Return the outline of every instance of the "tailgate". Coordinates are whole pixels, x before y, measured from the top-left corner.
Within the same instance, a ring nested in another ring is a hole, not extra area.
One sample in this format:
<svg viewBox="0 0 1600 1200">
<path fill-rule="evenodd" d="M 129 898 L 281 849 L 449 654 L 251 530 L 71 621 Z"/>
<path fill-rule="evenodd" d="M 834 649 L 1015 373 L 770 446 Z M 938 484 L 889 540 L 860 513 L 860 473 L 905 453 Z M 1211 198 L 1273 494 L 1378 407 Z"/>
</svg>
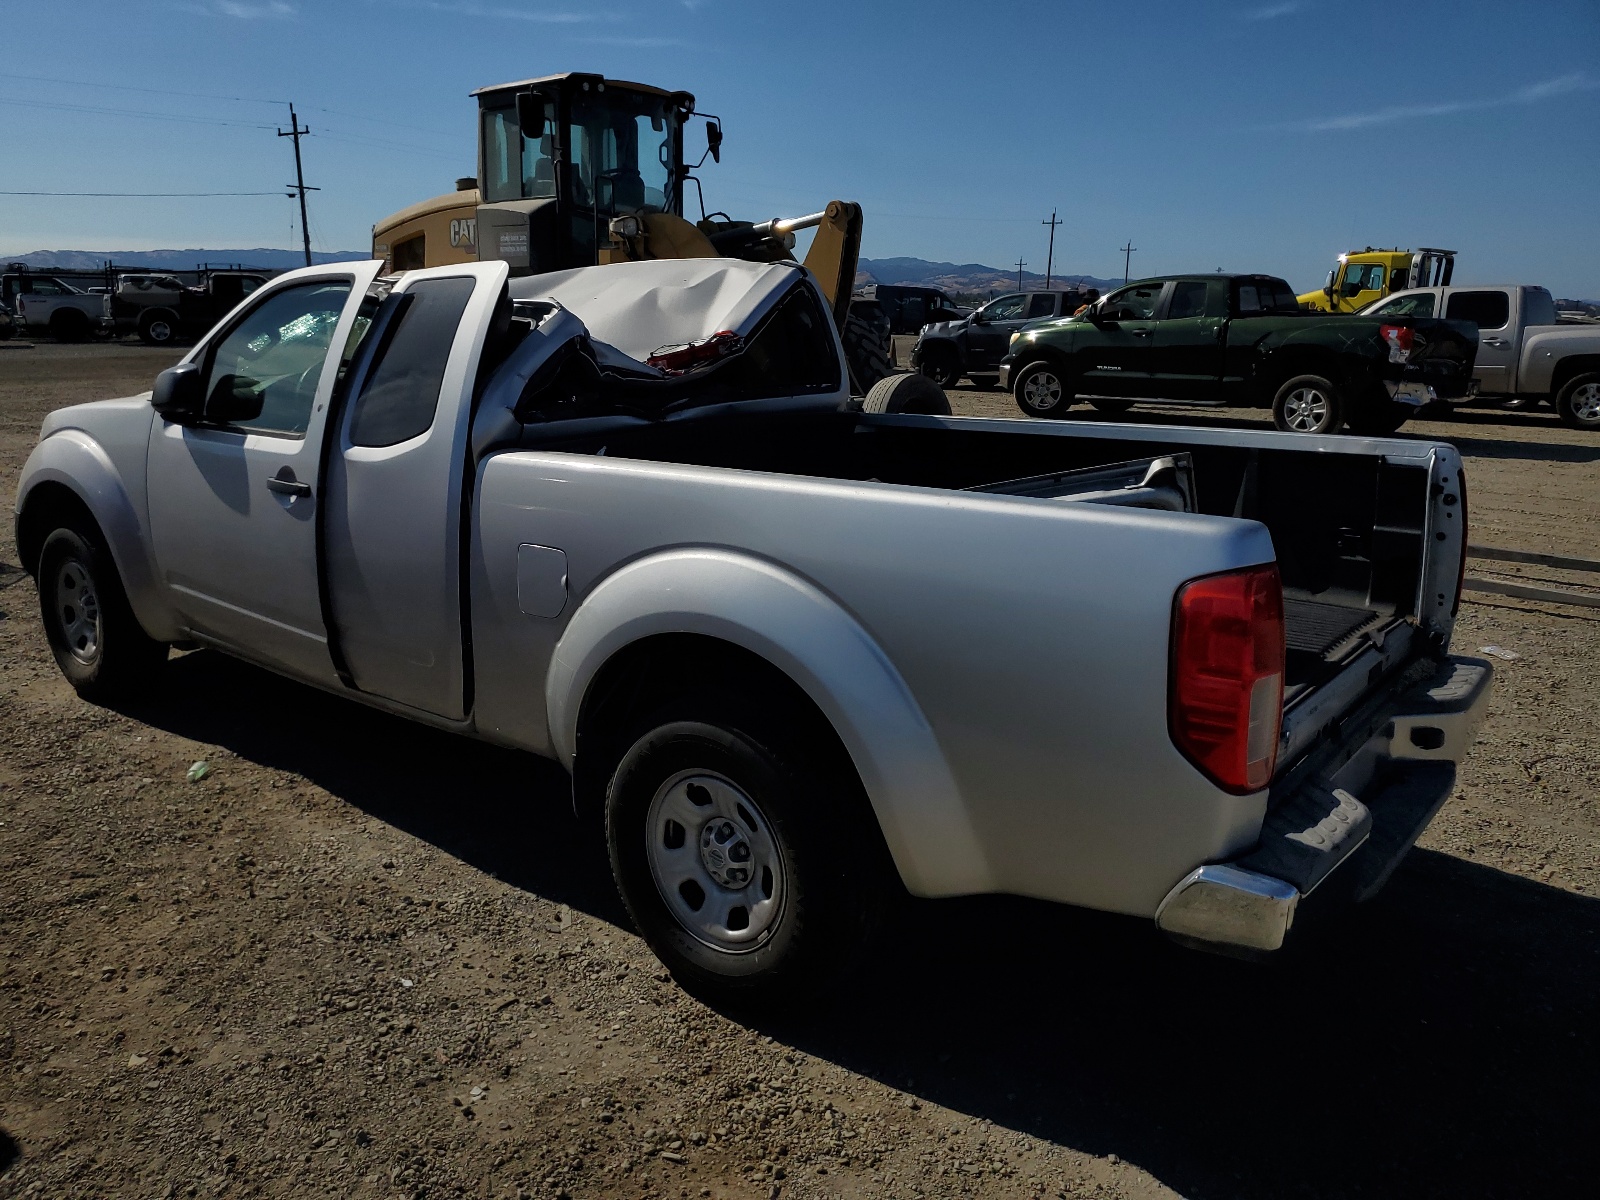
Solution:
<svg viewBox="0 0 1600 1200">
<path fill-rule="evenodd" d="M 1408 355 L 1398 364 L 1402 367 L 1400 378 L 1406 381 L 1418 382 L 1432 386 L 1441 398 L 1457 398 L 1465 395 L 1469 387 L 1479 343 L 1477 327 L 1469 322 L 1432 318 L 1400 317 L 1384 323 L 1410 328 L 1412 332 L 1412 344 Z M 1390 362 L 1397 362 L 1397 354 L 1391 345 Z"/>
</svg>

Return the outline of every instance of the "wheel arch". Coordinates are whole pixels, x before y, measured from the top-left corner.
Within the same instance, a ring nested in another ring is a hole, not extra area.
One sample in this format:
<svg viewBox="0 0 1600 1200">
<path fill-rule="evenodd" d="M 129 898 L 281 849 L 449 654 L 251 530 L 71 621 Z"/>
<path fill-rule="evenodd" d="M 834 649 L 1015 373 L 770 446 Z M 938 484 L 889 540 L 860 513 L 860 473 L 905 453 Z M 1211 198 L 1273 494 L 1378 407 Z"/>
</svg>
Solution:
<svg viewBox="0 0 1600 1200">
<path fill-rule="evenodd" d="M 47 436 L 33 451 L 24 467 L 16 505 L 15 534 L 21 564 L 31 574 L 36 574 L 39 554 L 50 532 L 72 518 L 87 519 L 108 548 L 136 618 L 146 633 L 157 640 L 174 641 L 182 636 L 160 591 L 146 542 L 147 529 L 106 450 L 81 430 L 68 429 Z"/>
<path fill-rule="evenodd" d="M 573 772 L 576 798 L 583 807 L 603 792 L 610 765 L 604 723 L 659 694 L 665 671 L 693 672 L 698 681 L 725 673 L 742 682 L 769 688 L 804 718 L 823 726 L 828 753 L 842 753 L 861 784 L 904 885 L 916 895 L 946 895 L 990 890 L 992 877 L 938 739 L 897 670 L 863 627 L 838 602 L 810 582 L 774 564 L 735 552 L 707 548 L 668 551 L 625 565 L 594 588 L 576 610 L 552 656 L 545 692 L 552 748 Z"/>
<path fill-rule="evenodd" d="M 1593 372 L 1600 372 L 1600 354 L 1572 355 L 1564 357 L 1557 362 L 1551 376 L 1550 395 L 1555 396 L 1576 376 Z"/>
<path fill-rule="evenodd" d="M 1338 388 L 1348 388 L 1351 382 L 1348 366 L 1333 350 L 1320 346 L 1291 344 L 1272 351 L 1263 359 L 1258 376 L 1258 406 L 1271 407 L 1278 391 L 1291 379 L 1299 375 L 1314 374 L 1327 379 Z"/>
</svg>

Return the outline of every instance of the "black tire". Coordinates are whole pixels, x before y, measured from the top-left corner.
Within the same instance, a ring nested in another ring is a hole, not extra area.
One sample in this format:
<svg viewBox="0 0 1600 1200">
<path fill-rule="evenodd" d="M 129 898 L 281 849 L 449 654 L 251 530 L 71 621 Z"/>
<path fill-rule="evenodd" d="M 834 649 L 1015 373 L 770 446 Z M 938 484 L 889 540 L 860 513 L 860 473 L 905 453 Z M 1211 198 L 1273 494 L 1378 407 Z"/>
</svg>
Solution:
<svg viewBox="0 0 1600 1200">
<path fill-rule="evenodd" d="M 1064 372 L 1052 362 L 1045 360 L 1027 364 L 1017 372 L 1013 385 L 1013 396 L 1020 410 L 1029 417 L 1056 418 L 1062 416 L 1074 402 L 1074 394 Z"/>
<path fill-rule="evenodd" d="M 970 375 L 969 377 L 974 387 L 983 390 L 995 390 L 998 386 L 998 375 L 992 374 L 981 374 L 979 375 Z"/>
<path fill-rule="evenodd" d="M 1272 407 L 1274 424 L 1281 431 L 1320 435 L 1336 433 L 1343 427 L 1345 407 L 1343 394 L 1328 378 L 1318 375 L 1306 374 L 1292 377 L 1284 382 L 1275 394 Z"/>
<path fill-rule="evenodd" d="M 1089 400 L 1090 405 L 1103 414 L 1114 416 L 1125 414 L 1133 407 L 1135 401 L 1128 399 L 1101 397 L 1096 397 Z"/>
<path fill-rule="evenodd" d="M 894 372 L 892 345 L 886 323 L 880 325 L 851 310 L 847 316 L 840 335 L 856 388 L 860 388 L 863 394 L 881 379 Z"/>
<path fill-rule="evenodd" d="M 923 349 L 918 369 L 921 374 L 942 388 L 954 387 L 963 375 L 963 370 L 955 347 L 946 344 L 935 343 Z"/>
<path fill-rule="evenodd" d="M 793 740 L 796 722 L 765 714 L 758 702 L 685 698 L 643 722 L 609 782 L 605 807 L 606 836 L 615 880 L 629 913 L 650 947 L 687 990 L 714 1002 L 767 1005 L 812 989 L 852 962 L 873 933 L 886 896 L 888 857 L 854 773 L 823 767 L 831 756 Z"/>
<path fill-rule="evenodd" d="M 73 308 L 59 310 L 52 315 L 49 324 L 49 331 L 54 339 L 61 342 L 81 342 L 87 340 L 91 331 L 90 320 L 80 311 Z"/>
<path fill-rule="evenodd" d="M 1350 432 L 1365 436 L 1384 436 L 1395 433 L 1415 412 L 1410 406 L 1397 403 L 1384 397 L 1353 410 L 1348 419 L 1347 426 Z"/>
<path fill-rule="evenodd" d="M 113 560 L 98 530 L 85 521 L 81 526 L 58 528 L 44 540 L 36 571 L 42 619 L 49 644 L 62 673 L 82 698 L 95 701 L 133 694 L 149 685 L 167 658 L 168 646 L 149 637 L 135 619 Z"/>
<path fill-rule="evenodd" d="M 874 384 L 863 401 L 862 411 L 869 413 L 907 413 L 951 416 L 951 408 L 944 390 L 936 383 L 920 374 L 901 373 L 888 376 Z"/>
<path fill-rule="evenodd" d="M 1557 396 L 1555 406 L 1559 419 L 1569 427 L 1585 430 L 1600 430 L 1600 372 L 1588 372 L 1576 376 L 1564 384 Z"/>
<path fill-rule="evenodd" d="M 137 329 L 140 339 L 149 345 L 156 346 L 168 345 L 176 339 L 178 331 L 176 317 L 170 311 L 163 309 L 152 309 L 140 314 Z"/>
</svg>

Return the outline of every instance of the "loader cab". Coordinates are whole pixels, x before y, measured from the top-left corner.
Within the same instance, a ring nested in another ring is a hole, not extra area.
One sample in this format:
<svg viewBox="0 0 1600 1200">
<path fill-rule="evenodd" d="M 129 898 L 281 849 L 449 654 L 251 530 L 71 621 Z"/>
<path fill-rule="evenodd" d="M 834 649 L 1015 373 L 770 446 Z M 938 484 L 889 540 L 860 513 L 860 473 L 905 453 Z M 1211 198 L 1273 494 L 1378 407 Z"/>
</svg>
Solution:
<svg viewBox="0 0 1600 1200">
<path fill-rule="evenodd" d="M 564 74 L 482 89 L 474 93 L 479 102 L 479 203 L 476 216 L 477 257 L 507 261 L 514 276 L 597 264 L 601 247 L 610 241 L 609 227 L 612 217 L 660 213 L 682 216 L 685 173 L 682 138 L 684 122 L 694 113 L 694 96 L 587 74 Z"/>
</svg>

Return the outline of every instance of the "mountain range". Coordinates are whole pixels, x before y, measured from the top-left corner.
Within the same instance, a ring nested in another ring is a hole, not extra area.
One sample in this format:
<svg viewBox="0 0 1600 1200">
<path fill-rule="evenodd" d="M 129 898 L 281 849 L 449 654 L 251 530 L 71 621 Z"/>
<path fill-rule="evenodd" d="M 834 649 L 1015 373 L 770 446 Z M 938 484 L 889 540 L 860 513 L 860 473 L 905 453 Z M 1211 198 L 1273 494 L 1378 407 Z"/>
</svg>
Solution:
<svg viewBox="0 0 1600 1200">
<path fill-rule="evenodd" d="M 948 292 L 974 293 L 1013 290 L 1018 286 L 1018 272 L 975 263 L 959 264 L 936 262 L 909 257 L 878 259 L 863 258 L 858 261 L 855 285 L 859 287 L 871 284 L 913 284 L 940 288 Z M 1079 285 L 1104 290 L 1121 285 L 1122 281 L 1060 271 L 1051 274 L 1051 285 Z M 1022 287 L 1044 287 L 1045 274 L 1024 271 L 1021 275 Z"/>
</svg>

